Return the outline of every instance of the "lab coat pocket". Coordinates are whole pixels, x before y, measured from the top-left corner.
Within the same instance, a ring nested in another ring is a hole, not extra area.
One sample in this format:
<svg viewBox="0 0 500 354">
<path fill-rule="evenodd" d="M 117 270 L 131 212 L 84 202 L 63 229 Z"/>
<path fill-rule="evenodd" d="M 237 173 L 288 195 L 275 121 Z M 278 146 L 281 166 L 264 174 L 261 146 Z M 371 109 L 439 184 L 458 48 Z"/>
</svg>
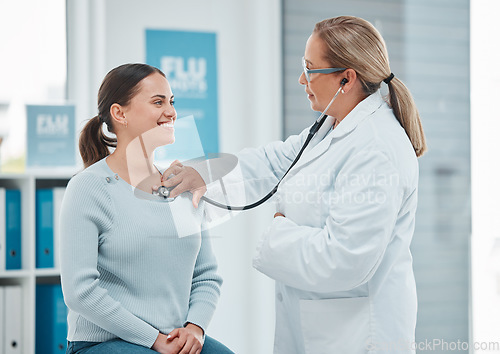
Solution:
<svg viewBox="0 0 500 354">
<path fill-rule="evenodd" d="M 306 354 L 334 354 L 341 353 L 360 354 L 368 352 L 367 347 L 369 336 L 370 301 L 368 297 L 357 297 L 355 298 L 323 299 L 319 300 L 300 300 L 300 308 L 301 324 L 305 347 Z"/>
</svg>

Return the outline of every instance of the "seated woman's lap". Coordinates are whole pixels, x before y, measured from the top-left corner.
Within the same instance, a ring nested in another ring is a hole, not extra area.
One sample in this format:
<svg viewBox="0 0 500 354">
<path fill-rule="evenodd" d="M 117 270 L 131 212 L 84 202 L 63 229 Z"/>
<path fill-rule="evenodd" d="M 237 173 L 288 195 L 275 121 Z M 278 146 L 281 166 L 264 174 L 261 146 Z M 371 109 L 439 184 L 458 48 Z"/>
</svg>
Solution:
<svg viewBox="0 0 500 354">
<path fill-rule="evenodd" d="M 75 342 L 69 345 L 67 352 L 67 354 L 124 354 L 147 354 L 158 353 L 151 349 L 118 339 L 114 339 L 102 343 L 82 342 Z M 206 336 L 204 345 L 200 354 L 235 354 L 221 343 L 214 339 L 208 336 Z"/>
<path fill-rule="evenodd" d="M 127 354 L 131 353 L 146 354 L 152 354 L 157 352 L 151 349 L 138 345 L 118 339 L 114 339 L 100 343 L 84 342 L 75 342 L 69 345 L 68 350 L 66 354 L 105 354 L 103 353 L 112 354 Z"/>
</svg>

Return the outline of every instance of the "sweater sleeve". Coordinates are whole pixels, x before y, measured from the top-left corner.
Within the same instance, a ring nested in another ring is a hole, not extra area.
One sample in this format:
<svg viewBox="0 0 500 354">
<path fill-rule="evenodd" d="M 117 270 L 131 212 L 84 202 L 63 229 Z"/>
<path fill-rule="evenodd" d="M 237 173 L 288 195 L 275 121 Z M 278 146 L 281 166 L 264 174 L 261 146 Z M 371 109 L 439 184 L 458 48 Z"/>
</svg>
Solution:
<svg viewBox="0 0 500 354">
<path fill-rule="evenodd" d="M 188 314 L 185 324 L 192 323 L 202 328 L 206 334 L 206 329 L 213 316 L 220 294 L 220 288 L 222 284 L 222 279 L 217 272 L 217 262 L 213 252 L 209 232 L 205 229 L 202 233 L 202 240 L 200 249 L 197 257 L 193 274 Z"/>
<path fill-rule="evenodd" d="M 60 239 L 61 280 L 65 302 L 69 308 L 98 326 L 124 340 L 147 347 L 151 347 L 157 338 L 159 331 L 123 307 L 121 303 L 112 298 L 105 289 L 100 286 L 98 263 L 98 247 L 103 240 L 104 234 L 112 227 L 114 209 L 112 200 L 106 190 L 104 178 L 85 171 L 73 177 L 68 184 L 61 208 Z"/>
</svg>

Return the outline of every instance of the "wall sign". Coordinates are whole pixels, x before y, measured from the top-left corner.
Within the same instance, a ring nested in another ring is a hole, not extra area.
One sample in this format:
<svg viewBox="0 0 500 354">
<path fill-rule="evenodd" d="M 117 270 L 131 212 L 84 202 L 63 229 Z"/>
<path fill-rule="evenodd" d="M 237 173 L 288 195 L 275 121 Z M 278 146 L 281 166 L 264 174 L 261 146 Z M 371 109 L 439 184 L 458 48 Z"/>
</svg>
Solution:
<svg viewBox="0 0 500 354">
<path fill-rule="evenodd" d="M 166 75 L 175 98 L 175 106 L 179 118 L 193 115 L 198 134 L 205 154 L 212 153 L 217 153 L 219 149 L 218 134 L 217 70 L 216 53 L 216 33 L 163 30 L 146 30 L 146 62 L 150 65 L 160 68 Z M 176 141 L 170 149 L 176 145 L 187 144 L 181 138 L 186 135 L 192 135 L 194 132 L 184 133 L 180 131 L 186 127 L 192 127 L 192 124 L 178 125 L 176 129 Z M 187 159 L 183 156 L 173 156 L 168 152 L 169 146 L 156 149 L 155 157 L 163 160 L 166 154 L 173 159 Z M 193 158 L 197 156 L 189 156 L 186 158 Z M 177 148 L 178 152 L 183 150 Z"/>
<path fill-rule="evenodd" d="M 26 167 L 72 167 L 76 165 L 75 158 L 75 109 L 74 105 L 27 105 L 27 152 Z"/>
</svg>

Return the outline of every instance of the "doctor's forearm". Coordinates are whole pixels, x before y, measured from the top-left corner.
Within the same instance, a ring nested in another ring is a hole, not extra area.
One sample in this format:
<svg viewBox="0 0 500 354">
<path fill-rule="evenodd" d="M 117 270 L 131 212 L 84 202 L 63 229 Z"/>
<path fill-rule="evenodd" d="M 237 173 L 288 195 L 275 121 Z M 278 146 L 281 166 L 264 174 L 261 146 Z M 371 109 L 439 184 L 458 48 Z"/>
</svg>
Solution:
<svg viewBox="0 0 500 354">
<path fill-rule="evenodd" d="M 336 239 L 325 229 L 297 225 L 286 217 L 280 217 L 275 218 L 263 237 L 259 247 L 257 255 L 254 259 L 254 267 L 258 270 L 272 278 L 286 285 L 303 290 L 322 292 L 330 292 L 350 290 L 368 281 L 383 254 L 383 247 L 378 245 L 383 243 L 373 242 L 369 247 L 355 248 L 347 245 Z"/>
</svg>

